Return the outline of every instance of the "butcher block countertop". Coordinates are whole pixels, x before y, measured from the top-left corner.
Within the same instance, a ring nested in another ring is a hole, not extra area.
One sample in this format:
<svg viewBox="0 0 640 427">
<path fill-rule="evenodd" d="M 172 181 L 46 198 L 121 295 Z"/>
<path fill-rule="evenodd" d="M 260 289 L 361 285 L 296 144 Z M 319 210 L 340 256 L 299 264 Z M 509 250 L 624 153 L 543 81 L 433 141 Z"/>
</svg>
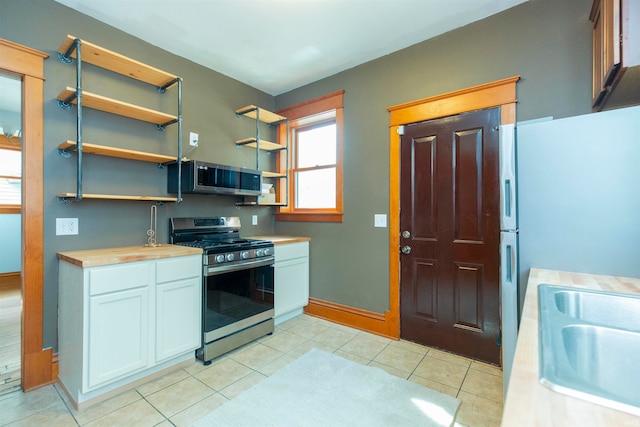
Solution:
<svg viewBox="0 0 640 427">
<path fill-rule="evenodd" d="M 61 252 L 57 254 L 59 259 L 84 268 L 123 263 L 158 259 L 183 256 L 202 254 L 202 249 L 168 244 L 164 244 L 155 247 L 145 246 L 138 246 L 98 249 Z"/>
<path fill-rule="evenodd" d="M 253 239 L 267 240 L 271 241 L 276 245 L 283 244 L 287 244 L 301 242 L 306 242 L 310 241 L 310 237 L 290 236 L 272 236 L 253 236 L 247 237 Z"/>
<path fill-rule="evenodd" d="M 529 278 L 510 381 L 504 407 L 502 422 L 502 427 L 545 426 L 560 426 L 564 427 L 579 426 L 609 426 L 640 427 L 640 417 L 612 409 L 552 391 L 538 382 L 538 285 L 543 283 L 580 288 L 626 293 L 640 294 L 640 278 L 627 278 L 536 269 L 532 269 Z"/>
</svg>

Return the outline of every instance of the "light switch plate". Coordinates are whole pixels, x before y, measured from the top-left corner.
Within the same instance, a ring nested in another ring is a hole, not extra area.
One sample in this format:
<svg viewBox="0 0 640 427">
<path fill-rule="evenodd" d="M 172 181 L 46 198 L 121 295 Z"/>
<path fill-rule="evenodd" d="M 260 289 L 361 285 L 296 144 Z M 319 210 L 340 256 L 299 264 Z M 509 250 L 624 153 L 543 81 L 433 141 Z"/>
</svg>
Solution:
<svg viewBox="0 0 640 427">
<path fill-rule="evenodd" d="M 190 145 L 194 147 L 198 147 L 198 138 L 199 138 L 198 134 L 194 132 L 190 132 L 189 135 L 189 141 Z"/>
<path fill-rule="evenodd" d="M 56 235 L 78 235 L 78 218 L 56 218 Z"/>
<path fill-rule="evenodd" d="M 374 227 L 378 227 L 385 228 L 387 227 L 387 215 L 385 214 L 374 214 Z"/>
<path fill-rule="evenodd" d="M 252 215 L 252 225 L 258 225 L 258 215 Z"/>
</svg>

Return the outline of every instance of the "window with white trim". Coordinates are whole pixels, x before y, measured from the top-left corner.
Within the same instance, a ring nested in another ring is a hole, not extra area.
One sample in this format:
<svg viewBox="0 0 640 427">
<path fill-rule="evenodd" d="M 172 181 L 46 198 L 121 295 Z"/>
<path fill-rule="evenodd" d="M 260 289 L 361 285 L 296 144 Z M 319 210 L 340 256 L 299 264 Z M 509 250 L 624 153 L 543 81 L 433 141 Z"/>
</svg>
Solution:
<svg viewBox="0 0 640 427">
<path fill-rule="evenodd" d="M 20 150 L 0 146 L 0 212 L 9 213 L 19 213 L 21 204 L 21 188 L 22 184 L 21 173 L 21 162 L 22 154 Z"/>
<path fill-rule="evenodd" d="M 288 206 L 280 208 L 276 216 L 277 220 L 327 222 L 342 222 L 343 208 L 342 193 L 342 178 L 343 90 L 277 111 L 289 119 L 289 139 L 290 145 L 288 162 L 290 166 L 288 183 L 281 183 L 280 191 L 289 190 L 289 201 Z M 278 133 L 279 142 L 287 136 L 283 125 Z M 283 160 L 279 164 L 286 164 Z"/>
</svg>

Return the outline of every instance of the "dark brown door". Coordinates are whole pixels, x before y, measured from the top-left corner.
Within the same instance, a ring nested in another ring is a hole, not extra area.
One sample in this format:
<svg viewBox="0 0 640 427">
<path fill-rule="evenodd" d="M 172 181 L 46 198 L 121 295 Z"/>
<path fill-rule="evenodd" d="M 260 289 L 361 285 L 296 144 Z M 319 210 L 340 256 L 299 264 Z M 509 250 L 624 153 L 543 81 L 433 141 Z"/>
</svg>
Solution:
<svg viewBox="0 0 640 427">
<path fill-rule="evenodd" d="M 499 331 L 499 184 L 498 126 L 500 122 L 500 109 L 477 111 L 407 126 L 401 140 L 401 212 L 400 216 L 401 271 L 401 338 L 495 364 L 500 364 Z"/>
</svg>

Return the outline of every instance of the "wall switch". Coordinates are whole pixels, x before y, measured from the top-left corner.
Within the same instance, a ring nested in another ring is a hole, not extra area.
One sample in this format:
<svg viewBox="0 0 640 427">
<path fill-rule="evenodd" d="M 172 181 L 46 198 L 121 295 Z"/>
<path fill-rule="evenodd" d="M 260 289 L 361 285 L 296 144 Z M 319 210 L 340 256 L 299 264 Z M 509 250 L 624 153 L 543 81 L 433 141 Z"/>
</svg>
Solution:
<svg viewBox="0 0 640 427">
<path fill-rule="evenodd" d="M 252 225 L 258 225 L 258 215 L 252 215 Z"/>
<path fill-rule="evenodd" d="M 189 135 L 189 144 L 194 147 L 198 147 L 198 134 L 194 132 L 190 132 Z"/>
<path fill-rule="evenodd" d="M 78 235 L 78 218 L 56 218 L 56 235 Z"/>
<path fill-rule="evenodd" d="M 379 227 L 386 228 L 387 226 L 387 215 L 385 214 L 374 214 L 374 227 Z"/>
</svg>

